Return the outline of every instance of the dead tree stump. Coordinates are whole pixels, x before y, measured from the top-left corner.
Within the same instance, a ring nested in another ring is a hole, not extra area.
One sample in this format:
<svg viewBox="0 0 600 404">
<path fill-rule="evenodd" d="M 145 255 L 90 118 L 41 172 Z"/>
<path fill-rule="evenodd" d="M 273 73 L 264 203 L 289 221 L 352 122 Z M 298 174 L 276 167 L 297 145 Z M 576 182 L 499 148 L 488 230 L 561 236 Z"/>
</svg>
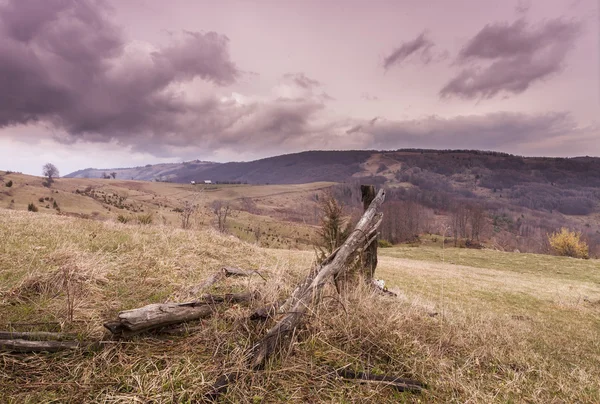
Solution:
<svg viewBox="0 0 600 404">
<path fill-rule="evenodd" d="M 378 246 L 377 241 L 377 234 L 375 234 L 373 242 L 366 246 L 363 255 L 363 260 L 362 275 L 369 284 L 372 281 L 377 265 L 377 250 Z M 376 195 L 374 185 L 361 185 L 361 192 L 364 211 L 366 212 Z"/>
</svg>

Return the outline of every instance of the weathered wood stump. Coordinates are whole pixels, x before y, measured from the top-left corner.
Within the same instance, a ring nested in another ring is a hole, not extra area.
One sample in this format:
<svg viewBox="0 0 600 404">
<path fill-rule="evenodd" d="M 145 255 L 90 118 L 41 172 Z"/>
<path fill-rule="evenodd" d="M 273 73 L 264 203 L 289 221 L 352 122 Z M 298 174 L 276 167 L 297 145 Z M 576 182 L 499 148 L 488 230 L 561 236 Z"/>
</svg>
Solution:
<svg viewBox="0 0 600 404">
<path fill-rule="evenodd" d="M 252 293 L 243 293 L 239 294 L 228 294 L 223 296 L 205 295 L 201 300 L 183 303 L 173 303 L 151 304 L 140 308 L 119 312 L 117 320 L 107 322 L 103 325 L 113 334 L 119 336 L 126 337 L 153 330 L 175 324 L 196 320 L 210 316 L 214 310 L 214 305 L 226 303 L 246 303 L 251 301 L 256 296 Z"/>
<path fill-rule="evenodd" d="M 373 279 L 376 267 L 377 267 L 377 251 L 378 247 L 377 238 L 377 234 L 375 235 L 374 241 L 365 247 L 363 258 L 363 263 L 362 274 L 365 280 L 369 283 Z M 361 192 L 364 211 L 366 212 L 376 195 L 375 192 L 375 187 L 372 185 L 361 185 Z"/>
<path fill-rule="evenodd" d="M 251 367 L 255 369 L 263 367 L 265 362 L 274 351 L 283 337 L 289 335 L 296 329 L 308 308 L 319 300 L 321 290 L 325 284 L 346 269 L 346 264 L 359 248 L 372 242 L 372 234 L 376 232 L 382 221 L 382 216 L 378 211 L 385 198 L 385 192 L 381 189 L 357 224 L 355 228 L 343 244 L 315 270 L 311 272 L 302 284 L 294 291 L 292 295 L 282 306 L 287 314 L 272 328 L 260 342 L 253 347 L 252 354 Z"/>
</svg>

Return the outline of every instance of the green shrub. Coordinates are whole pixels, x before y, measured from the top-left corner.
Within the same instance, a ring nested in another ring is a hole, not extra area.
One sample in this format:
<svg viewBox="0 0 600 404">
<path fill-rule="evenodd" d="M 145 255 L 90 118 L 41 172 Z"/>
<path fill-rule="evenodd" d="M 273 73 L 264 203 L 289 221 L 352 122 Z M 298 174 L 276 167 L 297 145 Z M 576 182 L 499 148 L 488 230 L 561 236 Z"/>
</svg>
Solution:
<svg viewBox="0 0 600 404">
<path fill-rule="evenodd" d="M 391 243 L 387 240 L 383 239 L 379 239 L 378 242 L 378 247 L 383 248 L 388 248 L 393 247 L 393 244 Z"/>
<path fill-rule="evenodd" d="M 587 243 L 581 239 L 581 233 L 579 232 L 572 231 L 566 228 L 561 228 L 561 231 L 548 235 L 549 242 L 552 249 L 557 255 L 570 257 L 587 259 L 589 258 L 588 247 Z"/>
<path fill-rule="evenodd" d="M 33 203 L 29 203 L 28 206 L 28 211 L 34 212 L 38 212 L 38 210 L 37 206 Z"/>
<path fill-rule="evenodd" d="M 317 231 L 318 239 L 316 247 L 317 249 L 318 260 L 321 261 L 331 254 L 335 249 L 342 245 L 350 233 L 351 229 L 351 224 L 347 216 L 344 215 L 344 206 L 335 198 L 331 192 L 326 192 L 319 202 L 321 213 L 321 221 L 319 229 Z"/>
<path fill-rule="evenodd" d="M 11 186 L 12 188 L 13 183 L 13 182 L 14 181 L 10 180 L 5 184 L 5 186 L 10 188 Z"/>
</svg>

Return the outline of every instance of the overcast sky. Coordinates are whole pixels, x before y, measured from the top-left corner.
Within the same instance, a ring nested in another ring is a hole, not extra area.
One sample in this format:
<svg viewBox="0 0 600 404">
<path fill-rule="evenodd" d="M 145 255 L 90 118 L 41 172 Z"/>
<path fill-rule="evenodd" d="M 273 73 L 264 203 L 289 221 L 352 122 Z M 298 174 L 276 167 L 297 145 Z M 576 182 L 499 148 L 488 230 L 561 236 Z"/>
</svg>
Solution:
<svg viewBox="0 0 600 404">
<path fill-rule="evenodd" d="M 503 151 L 516 154 L 557 156 L 600 155 L 600 20 L 597 0 L 389 0 L 169 0 L 41 0 L 0 0 L 0 168 L 39 175 L 43 164 L 51 161 L 65 174 L 85 167 L 108 168 L 197 159 L 216 161 L 246 160 L 311 149 L 467 148 Z"/>
</svg>

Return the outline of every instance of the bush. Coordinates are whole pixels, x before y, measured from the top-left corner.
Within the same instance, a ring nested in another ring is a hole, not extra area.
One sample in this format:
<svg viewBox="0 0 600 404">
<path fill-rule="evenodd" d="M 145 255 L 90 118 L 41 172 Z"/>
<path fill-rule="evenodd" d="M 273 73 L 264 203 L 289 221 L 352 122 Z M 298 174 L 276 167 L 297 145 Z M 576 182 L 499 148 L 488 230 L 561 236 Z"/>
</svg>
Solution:
<svg viewBox="0 0 600 404">
<path fill-rule="evenodd" d="M 383 248 L 388 248 L 393 247 L 392 243 L 391 243 L 387 240 L 383 239 L 379 239 L 378 242 L 378 247 Z"/>
<path fill-rule="evenodd" d="M 477 249 L 481 249 L 485 246 L 479 242 L 475 240 L 469 239 L 467 239 L 464 244 L 464 245 L 466 248 Z"/>
<path fill-rule="evenodd" d="M 5 186 L 10 188 L 11 186 L 12 188 L 13 183 L 13 182 L 14 181 L 10 180 L 5 184 Z"/>
<path fill-rule="evenodd" d="M 41 197 L 38 199 L 40 203 L 43 203 L 44 202 L 44 198 L 42 197 Z"/>
<path fill-rule="evenodd" d="M 337 248 L 342 245 L 350 233 L 350 224 L 348 218 L 344 216 L 344 209 L 342 204 L 335 198 L 330 191 L 323 196 L 319 202 L 321 213 L 321 221 L 319 229 L 317 230 L 318 240 L 316 248 L 319 261 L 323 260 L 333 252 Z"/>
<path fill-rule="evenodd" d="M 560 232 L 553 233 L 548 236 L 549 243 L 553 251 L 560 256 L 568 256 L 570 257 L 588 259 L 589 257 L 587 243 L 581 239 L 581 233 L 579 232 L 572 231 L 566 228 L 561 228 Z"/>
<path fill-rule="evenodd" d="M 153 215 L 152 213 L 148 213 L 146 214 L 142 214 L 137 216 L 137 221 L 139 224 L 146 225 L 152 224 L 153 220 Z"/>
<path fill-rule="evenodd" d="M 130 217 L 124 216 L 126 215 L 119 214 L 117 218 L 117 220 L 121 223 L 128 223 L 130 221 Z"/>
<path fill-rule="evenodd" d="M 28 206 L 28 211 L 33 212 L 38 212 L 38 210 L 37 206 L 33 203 L 29 203 Z"/>
</svg>

